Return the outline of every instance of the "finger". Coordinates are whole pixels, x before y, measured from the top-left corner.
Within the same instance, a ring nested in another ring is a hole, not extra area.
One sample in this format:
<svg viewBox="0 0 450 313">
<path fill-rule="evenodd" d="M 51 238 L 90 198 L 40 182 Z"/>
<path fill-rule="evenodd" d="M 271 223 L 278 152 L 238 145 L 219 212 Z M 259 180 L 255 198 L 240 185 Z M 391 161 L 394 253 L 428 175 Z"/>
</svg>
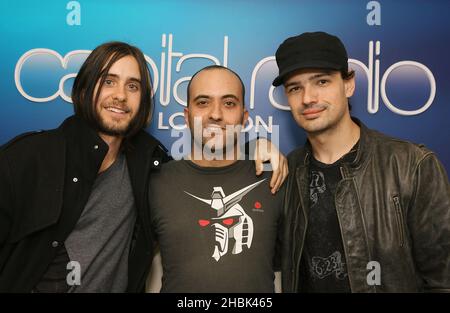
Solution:
<svg viewBox="0 0 450 313">
<path fill-rule="evenodd" d="M 286 180 L 289 175 L 289 167 L 287 162 L 286 161 L 285 172 L 285 178 Z"/>
<path fill-rule="evenodd" d="M 276 192 L 278 188 L 283 175 L 282 168 L 283 167 L 278 166 L 277 170 L 274 170 L 273 173 L 270 187 L 271 187 L 272 194 Z"/>
<path fill-rule="evenodd" d="M 281 186 L 283 183 L 287 178 L 289 173 L 289 169 L 287 159 L 285 158 L 283 158 L 283 163 L 284 164 L 280 165 L 283 169 L 283 175 L 282 182 Z"/>
<path fill-rule="evenodd" d="M 281 169 L 279 165 L 280 159 L 280 155 L 278 152 L 276 155 L 272 154 L 270 161 L 273 173 L 270 185 L 271 188 L 274 188 L 274 186 L 280 175 L 282 174 Z"/>
<path fill-rule="evenodd" d="M 282 179 L 283 176 L 281 168 L 280 169 L 279 174 L 276 181 L 271 190 L 273 195 L 274 194 L 278 191 L 278 190 L 283 180 Z"/>
<path fill-rule="evenodd" d="M 282 157 L 284 157 L 278 152 L 276 153 L 271 153 L 270 156 L 270 162 L 272 169 L 272 171 L 279 171 L 280 169 L 280 161 L 282 161 Z"/>
<path fill-rule="evenodd" d="M 280 171 L 272 171 L 272 176 L 270 181 L 270 185 L 269 185 L 272 190 L 275 184 L 278 179 L 278 178 L 281 174 Z"/>
<path fill-rule="evenodd" d="M 276 183 L 274 187 L 275 190 L 272 189 L 272 193 L 274 194 L 274 193 L 278 192 L 281 187 L 286 179 L 288 175 L 288 168 L 286 164 L 280 164 L 280 170 L 281 172 L 279 178 Z"/>
<path fill-rule="evenodd" d="M 257 176 L 261 175 L 263 172 L 263 164 L 262 160 L 257 159 L 255 160 L 256 174 Z"/>
</svg>

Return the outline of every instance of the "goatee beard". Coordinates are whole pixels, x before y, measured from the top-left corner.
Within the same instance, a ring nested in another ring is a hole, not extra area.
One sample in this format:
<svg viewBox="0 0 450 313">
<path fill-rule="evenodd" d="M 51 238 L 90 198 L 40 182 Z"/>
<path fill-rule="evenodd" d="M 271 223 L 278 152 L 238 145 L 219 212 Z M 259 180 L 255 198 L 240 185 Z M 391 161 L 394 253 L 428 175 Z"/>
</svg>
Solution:
<svg viewBox="0 0 450 313">
<path fill-rule="evenodd" d="M 104 134 L 109 136 L 120 137 L 126 137 L 134 122 L 135 122 L 135 118 L 134 118 L 124 127 L 116 126 L 118 127 L 111 126 L 106 123 L 103 119 L 98 116 L 97 117 L 96 119 L 97 123 L 97 127 L 98 131 Z"/>
</svg>

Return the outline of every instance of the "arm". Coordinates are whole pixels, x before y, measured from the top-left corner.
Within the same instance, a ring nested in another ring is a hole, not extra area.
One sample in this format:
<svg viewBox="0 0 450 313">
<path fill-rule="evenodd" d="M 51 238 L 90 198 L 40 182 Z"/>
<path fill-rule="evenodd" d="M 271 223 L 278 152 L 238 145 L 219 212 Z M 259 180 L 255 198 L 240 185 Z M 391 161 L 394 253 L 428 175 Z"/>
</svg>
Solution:
<svg viewBox="0 0 450 313">
<path fill-rule="evenodd" d="M 412 243 L 413 255 L 417 269 L 423 279 L 425 291 L 432 292 L 450 291 L 450 188 L 445 169 L 433 153 L 429 153 L 418 163 L 415 173 L 414 184 L 415 190 L 410 207 L 408 217 L 408 227 L 410 231 L 412 239 Z"/>
<path fill-rule="evenodd" d="M 275 293 L 282 293 L 281 276 L 282 275 L 281 271 L 277 271 L 276 273 L 275 271 L 275 277 L 274 281 L 275 287 Z"/>
<path fill-rule="evenodd" d="M 159 293 L 161 289 L 162 283 L 163 270 L 162 266 L 160 250 L 159 252 L 158 250 L 154 257 L 149 274 L 147 281 L 146 290 L 147 293 Z"/>
<path fill-rule="evenodd" d="M 269 161 L 271 165 L 273 172 L 272 177 L 270 183 L 271 191 L 274 195 L 278 191 L 288 175 L 288 163 L 286 157 L 268 140 L 264 138 L 257 139 L 255 150 L 253 156 L 255 161 L 256 171 L 256 175 L 262 174 L 264 167 L 264 162 Z"/>
</svg>

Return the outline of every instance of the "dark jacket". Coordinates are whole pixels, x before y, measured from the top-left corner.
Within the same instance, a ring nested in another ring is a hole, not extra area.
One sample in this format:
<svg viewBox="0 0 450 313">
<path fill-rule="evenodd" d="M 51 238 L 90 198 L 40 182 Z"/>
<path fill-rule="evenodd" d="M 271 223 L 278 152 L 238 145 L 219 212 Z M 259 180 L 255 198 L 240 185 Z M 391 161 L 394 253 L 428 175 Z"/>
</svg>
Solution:
<svg viewBox="0 0 450 313">
<path fill-rule="evenodd" d="M 450 189 L 445 170 L 433 152 L 422 146 L 392 138 L 366 128 L 362 123 L 355 119 L 362 129 L 357 156 L 352 163 L 343 163 L 341 169 L 342 179 L 336 187 L 335 203 L 345 254 L 350 285 L 352 292 L 393 292 L 450 291 Z M 311 155 L 311 149 L 308 142 L 305 147 L 295 150 L 288 156 L 290 171 L 285 199 L 286 219 L 283 238 L 282 284 L 284 292 L 297 292 L 299 283 L 299 266 L 308 222 L 307 211 L 309 204 L 309 162 Z M 381 285 L 368 285 L 367 278 L 374 268 L 367 265 L 371 260 L 380 263 Z"/>
<path fill-rule="evenodd" d="M 54 258 L 58 249 L 74 228 L 88 199 L 97 174 L 108 149 L 107 145 L 82 119 L 72 116 L 63 122 L 59 128 L 49 131 L 30 133 L 17 137 L 0 148 L 0 292 L 30 292 L 40 279 Z M 146 132 L 142 131 L 127 142 L 125 152 L 137 213 L 137 218 L 129 255 L 128 292 L 143 291 L 148 271 L 153 255 L 153 240 L 151 235 L 148 202 L 148 184 L 152 170 L 159 168 L 159 163 L 167 157 L 160 143 Z M 77 173 L 75 178 L 70 175 L 73 171 Z"/>
</svg>

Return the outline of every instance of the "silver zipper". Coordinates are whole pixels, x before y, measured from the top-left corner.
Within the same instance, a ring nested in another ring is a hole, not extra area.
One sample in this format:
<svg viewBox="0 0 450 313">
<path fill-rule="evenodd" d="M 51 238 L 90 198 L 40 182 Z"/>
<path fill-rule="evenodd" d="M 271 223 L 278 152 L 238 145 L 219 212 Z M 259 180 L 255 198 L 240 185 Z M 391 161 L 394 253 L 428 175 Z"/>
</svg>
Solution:
<svg viewBox="0 0 450 313">
<path fill-rule="evenodd" d="M 393 197 L 394 204 L 395 206 L 396 215 L 397 227 L 398 225 L 399 239 L 400 247 L 403 247 L 404 245 L 404 232 L 403 221 L 403 217 L 400 204 L 399 197 L 397 195 Z"/>
</svg>

